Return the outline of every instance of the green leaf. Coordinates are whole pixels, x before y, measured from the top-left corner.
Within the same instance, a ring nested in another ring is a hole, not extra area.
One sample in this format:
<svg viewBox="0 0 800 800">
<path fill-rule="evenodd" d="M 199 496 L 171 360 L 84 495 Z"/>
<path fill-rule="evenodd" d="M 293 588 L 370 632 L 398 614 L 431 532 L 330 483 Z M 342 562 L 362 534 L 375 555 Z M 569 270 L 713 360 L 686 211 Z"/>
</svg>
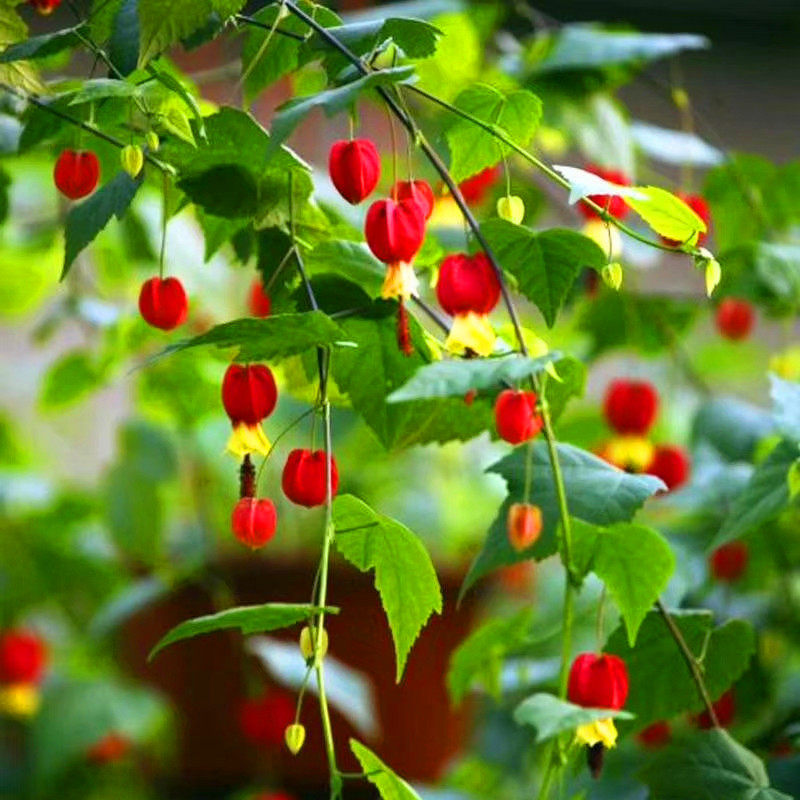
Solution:
<svg viewBox="0 0 800 800">
<path fill-rule="evenodd" d="M 489 468 L 490 472 L 500 474 L 508 484 L 509 493 L 488 533 L 484 546 L 471 565 L 461 589 L 462 596 L 475 582 L 492 570 L 531 558 L 540 560 L 557 552 L 556 532 L 560 523 L 559 508 L 546 443 L 539 440 L 532 445 L 531 473 L 534 477 L 528 501 L 541 507 L 543 522 L 542 532 L 534 546 L 521 553 L 515 552 L 508 540 L 506 522 L 509 507 L 512 503 L 523 502 L 528 447 L 517 447 L 511 454 Z M 585 450 L 560 442 L 556 447 L 565 485 L 568 506 L 571 516 L 600 526 L 630 520 L 648 497 L 665 487 L 660 480 L 651 476 L 628 474 L 617 469 Z"/>
<path fill-rule="evenodd" d="M 655 60 L 686 50 L 704 49 L 710 45 L 706 37 L 694 34 L 672 34 L 627 32 L 608 30 L 596 25 L 586 24 L 568 24 L 560 28 L 554 44 L 545 58 L 536 64 L 536 72 L 587 69 Z"/>
<path fill-rule="evenodd" d="M 767 294 L 789 308 L 789 313 L 793 317 L 800 302 L 800 247 L 794 244 L 767 242 L 759 242 L 755 249 L 754 263 L 756 277 Z"/>
<path fill-rule="evenodd" d="M 793 381 L 786 381 L 773 374 L 769 375 L 771 389 L 770 393 L 773 401 L 773 416 L 778 427 L 784 435 L 800 443 L 800 383 Z"/>
<path fill-rule="evenodd" d="M 165 634 L 150 652 L 147 660 L 152 660 L 161 650 L 174 643 L 200 635 L 221 630 L 237 629 L 244 635 L 263 633 L 292 626 L 319 613 L 322 609 L 308 604 L 269 603 L 261 605 L 243 606 L 227 609 L 221 612 L 184 621 Z M 325 613 L 338 613 L 338 609 L 325 607 Z"/>
<path fill-rule="evenodd" d="M 410 380 L 387 397 L 387 403 L 398 403 L 418 399 L 455 396 L 462 397 L 471 390 L 494 390 L 506 383 L 516 383 L 541 372 L 551 363 L 559 357 L 558 352 L 536 359 L 515 355 L 481 359 L 451 359 L 435 362 L 422 367 L 415 373 Z"/>
<path fill-rule="evenodd" d="M 114 11 L 110 24 L 108 43 L 108 55 L 115 67 L 123 76 L 127 76 L 136 70 L 139 58 L 139 52 L 140 30 L 138 8 L 139 0 L 123 0 Z"/>
<path fill-rule="evenodd" d="M 167 347 L 161 354 L 173 353 L 193 347 L 213 345 L 221 348 L 240 347 L 236 361 L 271 361 L 298 354 L 315 347 L 331 345 L 346 338 L 341 329 L 326 315 L 320 311 L 308 312 L 274 315 L 263 319 L 245 318 L 223 323 L 200 335 Z"/>
<path fill-rule="evenodd" d="M 66 354 L 58 359 L 46 373 L 41 392 L 40 401 L 44 409 L 49 410 L 60 409 L 78 401 L 98 386 L 102 376 L 89 353 L 83 350 L 77 350 Z"/>
<path fill-rule="evenodd" d="M 86 26 L 82 24 L 77 26 L 38 36 L 31 37 L 8 47 L 0 55 L 0 63 L 8 63 L 25 59 L 45 58 L 79 45 L 81 41 L 76 34 L 85 32 Z"/>
<path fill-rule="evenodd" d="M 442 31 L 431 23 L 418 19 L 395 17 L 380 17 L 330 28 L 330 33 L 357 55 L 362 56 L 374 51 L 390 39 L 410 58 L 427 58 L 435 53 L 438 38 L 442 35 Z M 330 49 L 328 44 L 317 39 L 311 39 L 311 45 L 315 50 L 324 52 Z"/>
<path fill-rule="evenodd" d="M 473 632 L 463 641 L 452 655 L 447 675 L 447 685 L 452 704 L 457 706 L 475 683 L 480 682 L 488 693 L 497 700 L 501 693 L 501 670 L 506 656 L 523 645 L 530 633 L 532 613 L 530 608 L 525 608 L 510 618 L 494 619 Z"/>
<path fill-rule="evenodd" d="M 328 117 L 345 110 L 355 103 L 366 90 L 397 83 L 407 83 L 413 78 L 414 70 L 412 66 L 401 66 L 369 73 L 341 86 L 314 94 L 304 98 L 297 98 L 281 106 L 273 118 L 271 128 L 271 149 L 285 141 L 301 121 L 314 109 L 322 108 Z"/>
<path fill-rule="evenodd" d="M 559 379 L 557 380 L 549 374 L 544 386 L 544 394 L 550 409 L 550 414 L 553 421 L 557 421 L 565 409 L 570 399 L 574 397 L 582 397 L 585 392 L 587 376 L 587 368 L 582 362 L 575 358 L 569 356 L 560 359 L 555 363 L 554 368 Z"/>
<path fill-rule="evenodd" d="M 240 11 L 245 4 L 245 0 L 172 0 L 167 5 L 161 0 L 138 0 L 138 6 L 140 29 L 140 49 L 139 66 L 142 67 L 173 44 L 190 36 L 205 26 L 211 13 L 217 13 L 222 19 Z"/>
<path fill-rule="evenodd" d="M 504 270 L 515 277 L 518 283 L 520 291 L 540 309 L 548 326 L 552 327 L 561 308 L 572 287 L 576 277 L 585 268 L 601 269 L 607 262 L 606 256 L 598 245 L 588 238 L 574 231 L 563 229 L 551 229 L 538 234 L 524 227 L 502 220 L 492 220 L 482 225 L 481 229 Z"/>
<path fill-rule="evenodd" d="M 65 250 L 64 261 L 60 281 L 65 278 L 79 253 L 105 228 L 114 215 L 120 220 L 129 207 L 142 183 L 142 177 L 133 180 L 125 171 L 120 171 L 114 178 L 105 184 L 86 200 L 72 207 L 67 215 L 65 226 Z"/>
<path fill-rule="evenodd" d="M 348 395 L 355 410 L 362 416 L 384 447 L 396 449 L 426 442 L 465 441 L 488 429 L 492 423 L 492 407 L 485 398 L 478 398 L 468 407 L 461 398 L 438 398 L 389 405 L 385 398 L 408 381 L 419 368 L 430 363 L 433 359 L 420 326 L 409 312 L 409 325 L 414 352 L 409 357 L 403 354 L 397 343 L 396 303 L 379 300 L 359 315 L 340 320 L 346 339 L 355 343 L 358 348 L 343 348 L 333 357 L 332 374 L 340 391 Z"/>
<path fill-rule="evenodd" d="M 397 775 L 369 749 L 355 740 L 350 738 L 350 747 L 360 764 L 366 779 L 376 787 L 382 800 L 422 800 L 409 784 Z"/>
<path fill-rule="evenodd" d="M 706 223 L 685 202 L 669 192 L 661 188 L 650 186 L 642 187 L 633 187 L 637 194 L 626 199 L 627 204 L 658 234 L 666 238 L 690 245 L 696 245 L 699 234 L 707 231 Z"/>
<path fill-rule="evenodd" d="M 436 573 L 427 551 L 421 541 L 407 528 L 398 522 L 375 512 L 353 495 L 341 495 L 333 503 L 333 517 L 336 534 L 335 541 L 338 551 L 352 564 L 361 571 L 375 570 L 375 584 L 388 619 L 395 647 L 397 664 L 396 681 L 400 681 L 411 647 L 433 612 L 442 612 L 442 597 Z"/>
<path fill-rule="evenodd" d="M 661 753 L 641 771 L 640 776 L 651 791 L 651 797 L 661 800 L 769 800 L 792 800 L 789 796 L 770 788 L 766 769 L 760 759 L 733 739 L 725 729 L 694 733 L 691 737 L 680 739 Z"/>
<path fill-rule="evenodd" d="M 765 410 L 738 398 L 721 396 L 713 398 L 702 405 L 695 416 L 692 426 L 692 440 L 695 447 L 699 445 L 710 445 L 723 458 L 729 461 L 751 461 L 758 443 L 774 432 L 774 422 Z"/>
<path fill-rule="evenodd" d="M 644 354 L 655 355 L 668 348 L 675 340 L 688 331 L 698 312 L 696 303 L 655 296 L 633 295 L 626 292 L 603 292 L 600 296 L 585 304 L 578 319 L 578 328 L 592 339 L 590 357 L 595 358 L 602 353 L 616 349 L 634 349 Z"/>
<path fill-rule="evenodd" d="M 100 78 L 85 81 L 78 90 L 71 95 L 69 102 L 70 106 L 91 103 L 110 98 L 131 98 L 140 92 L 139 87 L 126 81 L 106 78 Z"/>
<path fill-rule="evenodd" d="M 735 499 L 721 528 L 710 546 L 715 548 L 754 530 L 775 517 L 790 506 L 790 498 L 788 478 L 790 469 L 799 456 L 798 443 L 787 440 L 783 440 L 775 447 L 766 460 L 757 466 L 749 481 Z"/>
<path fill-rule="evenodd" d="M 489 125 L 521 147 L 526 147 L 536 131 L 542 116 L 542 105 L 540 99 L 527 90 L 517 90 L 506 95 L 488 84 L 477 84 L 463 91 L 455 100 L 456 107 Z M 512 151 L 509 146 L 500 142 L 490 133 L 469 120 L 459 118 L 445 131 L 451 155 L 450 171 L 455 181 L 461 181 L 496 163 Z"/>
<path fill-rule="evenodd" d="M 630 647 L 624 627 L 619 627 L 609 638 L 604 651 L 620 656 L 625 661 L 630 681 L 626 709 L 635 714 L 637 729 L 684 712 L 697 713 L 703 708 L 703 702 L 682 655 L 659 612 L 652 611 L 646 617 L 639 631 L 635 647 Z M 714 629 L 711 611 L 677 610 L 670 613 L 692 653 L 698 658 L 704 651 L 703 676 L 712 700 L 717 700 L 746 670 L 755 651 L 755 636 L 752 626 L 743 620 L 733 619 Z"/>
<path fill-rule="evenodd" d="M 675 567 L 675 558 L 667 541 L 655 530 L 646 526 L 623 523 L 604 528 L 588 526 L 577 521 L 573 531 L 576 558 L 597 574 L 606 585 L 622 616 L 627 630 L 629 644 L 633 647 L 639 629 L 648 612 L 667 585 Z"/>
<path fill-rule="evenodd" d="M 372 296 L 379 294 L 385 275 L 385 266 L 376 260 L 365 243 L 344 240 L 336 238 L 321 242 L 306 255 L 305 264 L 310 273 L 331 272 L 341 275 L 360 286 Z"/>
<path fill-rule="evenodd" d="M 26 61 L 15 61 L 9 64 L 0 64 L 0 82 L 36 95 L 47 94 L 47 89 L 40 80 L 33 66 Z M 13 7 L 14 3 L 7 3 L 0 7 L 0 52 L 9 46 L 25 40 L 28 34 L 28 27 Z"/>
<path fill-rule="evenodd" d="M 573 731 L 580 726 L 608 718 L 631 719 L 633 715 L 623 710 L 588 708 L 578 706 L 547 693 L 536 693 L 518 705 L 514 712 L 514 720 L 521 725 L 532 725 L 536 730 L 536 741 L 541 742 L 558 736 L 562 733 Z"/>
<path fill-rule="evenodd" d="M 197 146 L 196 141 L 189 117 L 183 110 L 174 106 L 169 106 L 155 116 L 160 128 L 176 136 L 184 142 L 193 147 Z"/>
</svg>

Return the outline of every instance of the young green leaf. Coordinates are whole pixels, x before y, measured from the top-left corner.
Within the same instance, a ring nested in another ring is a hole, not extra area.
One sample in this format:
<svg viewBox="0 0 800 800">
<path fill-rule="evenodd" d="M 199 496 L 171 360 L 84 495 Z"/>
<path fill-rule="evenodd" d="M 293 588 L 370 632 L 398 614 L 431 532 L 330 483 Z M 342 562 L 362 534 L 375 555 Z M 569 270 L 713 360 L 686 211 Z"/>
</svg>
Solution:
<svg viewBox="0 0 800 800">
<path fill-rule="evenodd" d="M 703 707 L 702 700 L 688 668 L 660 613 L 652 610 L 646 617 L 639 631 L 635 647 L 629 646 L 625 629 L 621 625 L 609 638 L 604 651 L 620 656 L 625 661 L 630 681 L 626 708 L 637 716 L 635 724 L 637 729 L 684 712 L 698 713 Z M 746 670 L 755 651 L 755 636 L 752 626 L 743 620 L 733 619 L 714 629 L 711 611 L 677 610 L 670 613 L 692 653 L 697 657 L 704 653 L 703 676 L 712 700 L 717 700 Z"/>
<path fill-rule="evenodd" d="M 541 742 L 558 736 L 562 733 L 573 731 L 580 726 L 604 719 L 631 719 L 633 715 L 623 710 L 588 708 L 578 706 L 547 693 L 536 693 L 518 705 L 514 712 L 514 720 L 521 725 L 532 725 L 536 730 L 536 741 Z"/>
<path fill-rule="evenodd" d="M 350 738 L 350 746 L 353 753 L 357 758 L 368 781 L 376 787 L 382 800 L 422 800 L 409 784 L 397 775 L 369 749 L 355 740 Z"/>
<path fill-rule="evenodd" d="M 395 647 L 397 664 L 396 681 L 400 681 L 411 647 L 431 615 L 442 611 L 442 596 L 435 570 L 425 547 L 410 530 L 398 522 L 375 512 L 353 495 L 341 495 L 334 500 L 333 511 L 337 549 L 348 561 L 361 571 L 375 570 L 375 584 L 388 619 Z"/>
<path fill-rule="evenodd" d="M 521 147 L 527 146 L 535 133 L 541 119 L 542 107 L 541 100 L 528 90 L 516 90 L 507 95 L 486 84 L 477 84 L 461 92 L 455 101 L 455 106 L 492 127 Z M 450 171 L 455 181 L 461 181 L 496 163 L 511 151 L 508 145 L 502 143 L 491 133 L 467 119 L 457 118 L 446 132 L 451 155 Z"/>
<path fill-rule="evenodd" d="M 305 604 L 269 603 L 262 605 L 244 606 L 228 609 L 221 612 L 184 621 L 165 634 L 149 653 L 148 660 L 152 660 L 160 651 L 172 644 L 196 636 L 221 630 L 238 629 L 244 635 L 263 633 L 292 626 L 311 617 L 320 611 L 320 608 Z M 326 608 L 325 613 L 338 613 L 338 609 Z"/>
<path fill-rule="evenodd" d="M 18 60 L 44 58 L 50 56 L 79 45 L 80 40 L 77 34 L 84 33 L 86 26 L 82 24 L 77 26 L 25 39 L 6 48 L 0 55 L 0 63 L 10 63 Z"/>
<path fill-rule="evenodd" d="M 84 350 L 77 350 L 66 354 L 57 360 L 46 373 L 41 392 L 40 401 L 45 410 L 60 409 L 78 401 L 88 393 L 97 387 L 102 378 L 102 373 L 94 362 L 90 353 Z"/>
<path fill-rule="evenodd" d="M 707 231 L 706 224 L 693 209 L 682 200 L 664 189 L 652 186 L 640 187 L 635 187 L 636 195 L 626 198 L 627 204 L 660 236 L 689 245 L 696 245 L 699 234 Z"/>
</svg>

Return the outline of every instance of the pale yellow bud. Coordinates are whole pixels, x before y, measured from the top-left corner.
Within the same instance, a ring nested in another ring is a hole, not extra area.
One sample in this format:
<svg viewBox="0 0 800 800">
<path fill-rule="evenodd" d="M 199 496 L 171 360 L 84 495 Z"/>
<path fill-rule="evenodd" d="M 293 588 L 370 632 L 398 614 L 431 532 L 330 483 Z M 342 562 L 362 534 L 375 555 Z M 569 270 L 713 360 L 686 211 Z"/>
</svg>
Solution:
<svg viewBox="0 0 800 800">
<path fill-rule="evenodd" d="M 310 662 L 317 648 L 317 629 L 307 626 L 302 629 L 299 642 L 301 654 L 306 662 Z M 319 647 L 314 665 L 316 665 L 324 659 L 328 649 L 328 632 L 323 628 L 321 632 Z"/>
<path fill-rule="evenodd" d="M 155 131 L 148 131 L 145 138 L 147 145 L 150 150 L 154 152 L 158 150 L 160 146 L 160 141 L 158 136 Z"/>
<path fill-rule="evenodd" d="M 522 223 L 525 215 L 525 208 L 524 203 L 521 197 L 514 195 L 508 195 L 498 199 L 496 208 L 498 216 L 503 219 L 518 225 Z"/>
<path fill-rule="evenodd" d="M 707 296 L 711 297 L 715 289 L 718 285 L 721 279 L 722 274 L 720 264 L 713 258 L 707 261 L 705 269 L 705 281 Z"/>
<path fill-rule="evenodd" d="M 142 170 L 144 163 L 144 158 L 142 150 L 138 145 L 132 144 L 124 147 L 120 153 L 120 159 L 122 167 L 134 180 Z"/>
<path fill-rule="evenodd" d="M 619 291 L 622 285 L 623 279 L 623 272 L 621 264 L 618 262 L 613 262 L 604 266 L 601 272 L 601 276 L 604 282 L 607 286 L 615 291 Z"/>
<path fill-rule="evenodd" d="M 305 739 L 306 732 L 304 726 L 298 723 L 288 725 L 285 731 L 285 739 L 287 747 L 294 756 L 302 749 Z"/>
</svg>

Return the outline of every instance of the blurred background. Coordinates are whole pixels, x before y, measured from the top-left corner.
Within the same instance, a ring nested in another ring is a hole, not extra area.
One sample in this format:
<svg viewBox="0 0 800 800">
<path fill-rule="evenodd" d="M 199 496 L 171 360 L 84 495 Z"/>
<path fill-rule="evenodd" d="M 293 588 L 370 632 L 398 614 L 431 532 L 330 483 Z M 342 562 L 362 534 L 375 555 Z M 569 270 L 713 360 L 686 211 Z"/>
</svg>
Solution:
<svg viewBox="0 0 800 800">
<path fill-rule="evenodd" d="M 308 743 L 296 758 L 282 746 L 304 667 L 291 635 L 251 639 L 221 632 L 176 645 L 148 664 L 147 653 L 177 622 L 238 603 L 308 600 L 321 536 L 321 516 L 290 505 L 279 492 L 281 464 L 270 458 L 259 480 L 262 491 L 278 505 L 280 533 L 263 552 L 246 553 L 230 534 L 230 511 L 238 494 L 238 464 L 223 452 L 230 426 L 220 404 L 219 385 L 231 354 L 202 349 L 156 358 L 174 338 L 145 327 L 136 310 L 139 285 L 156 272 L 162 200 L 157 180 L 145 186 L 132 210 L 80 255 L 67 280 L 60 284 L 65 206 L 51 185 L 52 158 L 68 141 L 65 134 L 22 145 L 14 101 L 6 97 L 0 131 L 8 210 L 0 234 L 0 515 L 0 627 L 34 630 L 47 649 L 40 710 L 0 720 L 0 797 L 230 798 L 327 797 L 325 757 L 313 697 L 303 707 Z M 326 4 L 348 23 L 393 15 L 427 18 L 447 33 L 449 46 L 420 64 L 421 85 L 450 99 L 477 79 L 502 84 L 504 73 L 543 97 L 546 112 L 534 148 L 549 163 L 614 166 L 638 181 L 711 196 L 712 213 L 729 214 L 727 158 L 745 151 L 779 166 L 797 164 L 800 121 L 797 2 L 692 0 L 607 2 L 476 3 L 436 0 L 391 4 L 352 1 Z M 451 653 L 486 615 L 533 606 L 543 632 L 559 618 L 561 582 L 556 565 L 524 563 L 485 579 L 457 606 L 460 584 L 506 493 L 502 478 L 483 471 L 508 449 L 485 435 L 471 441 L 388 450 L 339 397 L 334 414 L 334 441 L 343 492 L 351 492 L 422 536 L 437 565 L 446 605 L 415 644 L 403 682 L 395 686 L 392 643 L 372 580 L 337 561 L 331 577 L 331 602 L 343 610 L 331 621 L 331 698 L 344 769 L 357 769 L 344 752 L 348 735 L 368 742 L 400 775 L 434 795 L 516 797 L 517 786 L 498 783 L 499 764 L 524 772 L 530 741 L 483 692 L 456 706 L 446 690 Z M 682 344 L 643 345 L 629 329 L 618 341 L 584 311 L 592 286 L 582 281 L 564 318 L 550 331 L 532 306 L 524 309 L 524 323 L 553 349 L 578 354 L 589 367 L 586 393 L 559 422 L 559 438 L 596 450 L 609 438 L 599 404 L 610 378 L 621 375 L 651 379 L 663 396 L 655 438 L 691 447 L 699 466 L 686 493 L 702 478 L 703 445 L 725 451 L 728 431 L 698 427 L 698 412 L 746 430 L 741 450 L 723 454 L 730 463 L 752 461 L 757 443 L 770 435 L 767 367 L 797 379 L 797 307 L 772 293 L 758 310 L 753 336 L 735 344 L 719 334 L 711 308 L 703 308 L 703 276 L 685 259 L 624 242 L 625 287 L 692 305 L 676 325 Z M 253 312 L 249 300 L 262 258 L 243 259 L 228 240 L 210 248 L 204 223 L 186 208 L 169 219 L 166 268 L 186 285 L 192 309 L 186 335 Z M 644 57 L 565 70 L 538 68 L 540 43 L 558 41 L 575 21 L 648 32 L 707 36 L 665 58 Z M 203 107 L 241 102 L 239 55 L 252 31 L 242 30 L 171 57 Z M 325 175 L 329 143 L 348 134 L 347 115 L 327 119 L 315 112 L 295 132 L 289 144 L 314 167 L 317 198 L 344 225 L 360 227 L 362 215 L 338 201 Z M 764 571 L 745 578 L 743 600 L 710 581 L 701 543 L 687 542 L 675 597 L 691 592 L 724 614 L 764 614 Z M 529 225 L 583 228 L 585 222 L 559 191 L 511 160 L 514 191 L 525 199 Z M 307 409 L 314 392 L 298 357 L 277 366 L 281 398 L 267 431 L 275 437 Z M 313 64 L 245 99 L 265 128 L 280 102 L 320 86 Z M 464 241 L 463 227 L 443 196 L 437 226 L 420 262 L 428 293 L 441 254 Z M 544 636 L 532 658 L 502 676 L 509 686 L 553 680 L 558 642 Z M 777 723 L 755 725 L 762 675 L 753 673 L 741 694 L 740 722 L 767 748 L 777 744 Z M 365 102 L 359 109 L 359 129 L 388 154 L 392 138 L 384 111 Z M 676 497 L 650 513 L 677 532 L 705 495 Z M 92 60 L 60 55 L 45 63 L 48 76 L 86 75 Z M 740 245 L 735 220 L 713 228 L 707 245 L 715 254 Z M 497 175 L 470 200 L 487 217 L 506 187 Z M 75 24 L 66 3 L 45 21 L 27 13 L 33 33 Z M 445 149 L 438 112 L 414 107 L 437 147 Z M 614 783 L 585 796 L 644 797 L 642 786 Z M 283 440 L 288 447 L 308 446 L 314 431 L 301 422 Z M 780 660 L 789 652 L 786 631 L 776 626 L 769 658 Z M 799 764 L 790 747 L 786 772 L 784 790 L 797 785 Z M 621 754 L 617 768 L 623 776 L 638 752 L 633 745 Z M 293 297 L 275 292 L 272 312 L 292 308 Z M 675 90 L 689 93 L 691 114 L 675 106 Z M 104 169 L 112 174 L 117 153 L 99 149 Z M 584 612 L 597 603 L 596 585 L 581 598 Z M 374 796 L 374 790 L 353 785 L 346 797 Z M 717 395 L 729 398 L 709 413 L 707 405 Z M 246 12 L 258 15 L 264 3 L 252 2 Z M 754 546 L 753 563 L 769 559 Z M 422 162 L 418 174 L 435 181 Z"/>
</svg>

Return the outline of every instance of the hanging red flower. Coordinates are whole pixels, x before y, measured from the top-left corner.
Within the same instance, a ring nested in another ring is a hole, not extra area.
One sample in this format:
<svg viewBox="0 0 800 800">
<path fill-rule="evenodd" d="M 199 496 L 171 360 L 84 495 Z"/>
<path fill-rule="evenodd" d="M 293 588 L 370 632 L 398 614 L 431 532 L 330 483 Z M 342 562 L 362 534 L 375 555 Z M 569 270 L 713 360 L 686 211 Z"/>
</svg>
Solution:
<svg viewBox="0 0 800 800">
<path fill-rule="evenodd" d="M 507 442 L 516 445 L 534 438 L 542 428 L 543 422 L 541 415 L 536 412 L 537 396 L 534 392 L 508 389 L 502 392 L 497 398 L 494 409 L 496 429 L 499 436 Z"/>
<path fill-rule="evenodd" d="M 433 191 L 428 182 L 424 180 L 415 180 L 411 181 L 397 181 L 391 190 L 390 195 L 395 201 L 408 200 L 412 200 L 418 204 L 422 210 L 425 220 L 429 219 L 432 213 L 435 202 Z"/>
<path fill-rule="evenodd" d="M 358 204 L 371 194 L 378 182 L 381 170 L 380 157 L 374 144 L 368 139 L 339 140 L 331 146 L 329 157 L 329 174 L 334 185 L 341 195 L 351 204 Z"/>
<path fill-rule="evenodd" d="M 171 330 L 183 324 L 187 318 L 188 308 L 188 300 L 182 284 L 177 278 L 171 277 L 164 279 L 155 277 L 148 280 L 142 285 L 139 296 L 138 305 L 141 316 L 149 325 L 166 331 Z"/>
<path fill-rule="evenodd" d="M 397 202 L 390 199 L 382 199 L 373 203 L 367 213 L 365 223 L 365 238 L 372 253 L 381 261 L 387 264 L 412 261 L 423 244 L 425 233 L 425 219 L 422 208 L 415 201 L 408 199 Z"/>
<path fill-rule="evenodd" d="M 98 184 L 100 173 L 99 161 L 95 153 L 91 151 L 77 151 L 68 149 L 61 152 L 55 164 L 54 171 L 54 181 L 57 188 L 67 198 L 74 200 L 82 198 L 92 193 Z"/>
<path fill-rule="evenodd" d="M 623 379 L 618 379 L 611 382 L 607 389 L 604 401 L 604 414 L 609 425 L 618 433 L 625 434 L 643 435 L 647 433 L 654 422 L 658 411 L 658 394 L 654 386 L 649 382 Z"/>
<path fill-rule="evenodd" d="M 251 497 L 240 498 L 236 504 L 232 513 L 231 526 L 234 536 L 243 544 L 252 549 L 257 549 L 267 544 L 275 534 L 277 522 L 277 515 L 275 507 L 270 499 L 258 499 Z"/>
<path fill-rule="evenodd" d="M 287 498 L 296 504 L 308 507 L 320 506 L 325 503 L 327 491 L 326 470 L 326 454 L 324 450 L 313 451 L 306 449 L 296 449 L 290 452 L 282 474 L 282 485 L 283 491 Z M 335 459 L 331 456 L 331 474 L 332 496 L 336 495 L 338 488 L 338 471 Z"/>
</svg>

